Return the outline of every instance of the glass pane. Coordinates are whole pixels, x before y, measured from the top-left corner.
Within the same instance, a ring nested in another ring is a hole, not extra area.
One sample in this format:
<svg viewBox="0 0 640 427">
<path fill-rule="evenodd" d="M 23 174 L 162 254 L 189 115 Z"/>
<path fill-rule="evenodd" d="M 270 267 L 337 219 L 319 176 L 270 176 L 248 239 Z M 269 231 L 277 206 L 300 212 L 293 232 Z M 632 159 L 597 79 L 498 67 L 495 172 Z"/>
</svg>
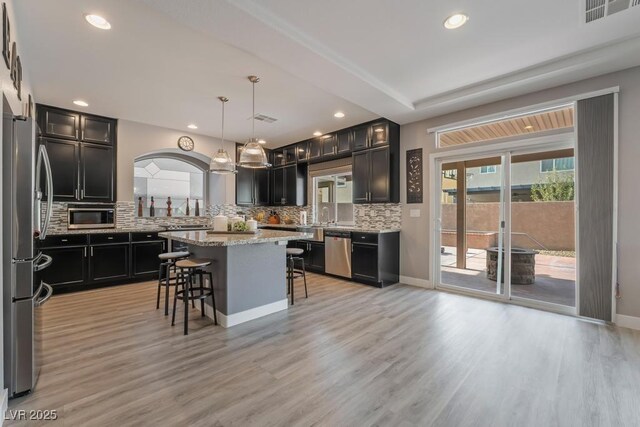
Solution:
<svg viewBox="0 0 640 427">
<path fill-rule="evenodd" d="M 154 200 L 155 216 L 167 216 L 167 203 L 169 196 L 171 199 L 172 216 L 185 216 L 187 209 L 187 199 L 189 200 L 190 216 L 195 214 L 195 201 L 200 200 L 201 214 L 204 214 L 204 181 L 205 175 L 204 171 L 189 163 L 178 159 L 160 157 L 136 161 L 134 165 L 134 195 L 137 209 L 137 201 L 141 196 L 143 203 L 143 215 L 148 216 L 152 196 Z"/>
<path fill-rule="evenodd" d="M 557 157 L 566 154 L 567 149 L 560 153 L 542 153 L 514 156 L 512 160 L 511 175 L 512 184 L 511 207 L 512 260 L 511 275 L 511 296 L 575 307 L 576 260 L 575 255 L 575 209 L 574 192 L 575 182 L 573 169 L 574 157 Z M 555 165 L 553 170 L 545 170 L 548 164 Z"/>
<path fill-rule="evenodd" d="M 504 294 L 503 277 L 503 257 L 498 255 L 503 253 L 503 234 L 500 226 L 503 220 L 503 197 L 502 157 L 482 159 L 447 164 L 443 166 L 441 204 L 441 246 L 440 251 L 441 283 L 496 294 Z"/>
<path fill-rule="evenodd" d="M 316 217 L 314 222 L 329 223 L 335 222 L 341 224 L 352 224 L 354 221 L 354 212 L 352 198 L 352 173 L 343 173 L 339 174 L 314 177 L 315 213 Z"/>
</svg>

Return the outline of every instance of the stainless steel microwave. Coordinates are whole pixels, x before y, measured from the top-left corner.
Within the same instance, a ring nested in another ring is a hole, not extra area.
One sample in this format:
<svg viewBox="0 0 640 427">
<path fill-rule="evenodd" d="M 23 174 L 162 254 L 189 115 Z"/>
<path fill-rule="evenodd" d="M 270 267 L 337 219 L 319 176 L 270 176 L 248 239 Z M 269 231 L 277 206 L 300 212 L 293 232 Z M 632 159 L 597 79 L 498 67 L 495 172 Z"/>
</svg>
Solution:
<svg viewBox="0 0 640 427">
<path fill-rule="evenodd" d="M 115 205 L 69 205 L 68 210 L 68 229 L 83 229 L 106 228 L 115 228 Z"/>
</svg>

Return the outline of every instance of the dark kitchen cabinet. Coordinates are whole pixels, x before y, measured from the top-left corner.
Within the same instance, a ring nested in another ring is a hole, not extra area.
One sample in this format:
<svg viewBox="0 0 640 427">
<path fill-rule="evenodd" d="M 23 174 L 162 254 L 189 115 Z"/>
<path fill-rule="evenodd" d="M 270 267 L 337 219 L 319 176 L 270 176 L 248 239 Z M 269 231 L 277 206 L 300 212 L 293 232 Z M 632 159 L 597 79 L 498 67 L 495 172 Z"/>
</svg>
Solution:
<svg viewBox="0 0 640 427">
<path fill-rule="evenodd" d="M 393 149 L 388 146 L 383 147 L 366 150 L 353 153 L 352 158 L 353 188 L 353 203 L 399 203 L 399 162 L 397 148 Z"/>
<path fill-rule="evenodd" d="M 118 244 L 92 245 L 89 248 L 89 282 L 93 282 L 110 280 L 125 279 L 129 277 L 129 255 L 130 243 L 120 243 Z"/>
<path fill-rule="evenodd" d="M 322 141 L 321 137 L 317 137 L 308 141 L 308 160 L 314 160 L 318 159 L 322 157 Z"/>
<path fill-rule="evenodd" d="M 364 149 L 369 147 L 369 126 L 359 126 L 352 129 L 352 150 L 356 151 L 357 150 Z"/>
<path fill-rule="evenodd" d="M 303 257 L 305 264 L 305 270 L 310 271 L 324 273 L 325 267 L 325 253 L 324 242 L 306 241 L 297 241 L 297 247 L 304 250 Z"/>
<path fill-rule="evenodd" d="M 39 278 L 46 283 L 51 285 L 55 288 L 64 285 L 81 285 L 85 282 L 87 275 L 87 246 L 62 246 L 64 247 L 42 248 L 43 253 L 52 257 L 52 263 L 46 268 L 39 273 Z"/>
<path fill-rule="evenodd" d="M 273 167 L 277 167 L 284 166 L 286 163 L 285 155 L 284 150 L 280 149 L 277 149 L 272 151 L 272 163 Z"/>
<path fill-rule="evenodd" d="M 297 144 L 296 145 L 296 157 L 298 162 L 305 162 L 309 159 L 308 142 L 309 141 L 304 141 Z"/>
<path fill-rule="evenodd" d="M 80 118 L 80 114 L 75 112 L 51 107 L 38 106 L 38 124 L 42 135 L 58 138 L 79 140 Z"/>
<path fill-rule="evenodd" d="M 389 144 L 389 122 L 381 122 L 375 123 L 370 127 L 370 143 L 372 147 L 375 147 Z"/>
<path fill-rule="evenodd" d="M 80 140 L 88 142 L 113 145 L 115 138 L 115 121 L 111 119 L 101 117 L 82 115 L 81 118 L 81 125 Z"/>
<path fill-rule="evenodd" d="M 115 193 L 116 183 L 116 130 L 117 120 L 37 104 L 36 112 L 40 131 L 39 140 L 47 149 L 51 163 L 54 188 L 53 201 L 115 202 L 116 197 Z"/>
<path fill-rule="evenodd" d="M 331 157 L 337 155 L 337 139 L 336 134 L 330 134 L 322 136 L 322 157 Z"/>
<path fill-rule="evenodd" d="M 152 275 L 157 275 L 159 268 L 159 262 L 158 255 L 164 252 L 165 246 L 165 242 L 161 240 L 152 241 L 134 242 L 131 244 L 132 258 L 132 270 L 131 275 L 134 277 L 138 277 Z"/>
<path fill-rule="evenodd" d="M 395 123 L 385 120 L 366 125 L 360 126 L 353 128 L 353 140 L 352 147 L 353 151 L 390 145 L 399 144 L 399 125 Z"/>
<path fill-rule="evenodd" d="M 55 201 L 78 201 L 80 196 L 78 188 L 79 168 L 80 144 L 74 141 L 46 138 L 40 138 L 40 143 L 46 147 L 51 165 L 53 186 L 53 197 Z M 43 173 L 40 187 L 46 191 L 45 178 Z M 50 197 L 46 193 L 45 197 Z"/>
<path fill-rule="evenodd" d="M 399 282 L 399 242 L 400 232 L 378 233 L 374 233 L 352 232 L 352 279 L 364 283 L 379 287 L 381 287 Z"/>
<path fill-rule="evenodd" d="M 238 167 L 236 177 L 236 204 L 242 206 L 264 206 L 270 203 L 270 169 L 257 169 Z M 244 145 L 238 144 L 236 151 L 236 160 L 239 160 L 240 151 Z M 274 155 L 274 153 L 267 152 L 268 157 Z"/>
<path fill-rule="evenodd" d="M 272 205 L 297 206 L 302 206 L 306 204 L 306 165 L 292 165 L 287 167 L 273 169 L 271 174 L 272 180 L 271 190 L 272 196 Z"/>
<path fill-rule="evenodd" d="M 114 196 L 115 176 L 114 163 L 115 161 L 112 147 L 97 144 L 83 143 L 80 149 L 80 170 L 81 176 L 80 195 L 80 199 L 84 201 L 101 202 L 114 202 Z"/>
<path fill-rule="evenodd" d="M 336 138 L 336 153 L 341 154 L 350 153 L 352 149 L 351 147 L 353 139 L 353 130 L 342 131 L 337 133 Z"/>
</svg>

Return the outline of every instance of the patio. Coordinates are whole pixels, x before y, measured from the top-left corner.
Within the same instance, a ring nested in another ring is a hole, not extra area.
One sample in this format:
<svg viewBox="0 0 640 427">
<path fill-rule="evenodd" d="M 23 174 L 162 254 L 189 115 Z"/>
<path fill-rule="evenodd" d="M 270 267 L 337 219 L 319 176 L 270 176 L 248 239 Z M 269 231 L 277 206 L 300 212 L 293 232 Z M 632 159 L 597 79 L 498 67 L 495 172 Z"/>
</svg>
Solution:
<svg viewBox="0 0 640 427">
<path fill-rule="evenodd" d="M 575 279 L 576 275 L 575 258 L 541 254 L 535 254 L 536 265 L 535 270 L 536 275 L 535 282 L 530 285 L 512 285 L 511 290 L 512 296 L 568 306 L 575 307 Z M 467 269 L 456 269 L 456 247 L 443 246 L 444 251 L 441 255 L 441 283 L 493 293 L 496 293 L 496 282 L 486 279 L 486 250 L 468 248 L 466 259 Z"/>
</svg>

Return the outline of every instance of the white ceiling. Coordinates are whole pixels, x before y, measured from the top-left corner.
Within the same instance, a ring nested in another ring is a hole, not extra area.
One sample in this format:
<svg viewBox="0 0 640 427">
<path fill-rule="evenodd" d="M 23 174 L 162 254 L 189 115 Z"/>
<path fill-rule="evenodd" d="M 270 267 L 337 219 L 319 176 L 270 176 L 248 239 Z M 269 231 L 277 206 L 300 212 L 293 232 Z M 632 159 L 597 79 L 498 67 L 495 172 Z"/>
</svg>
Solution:
<svg viewBox="0 0 640 427">
<path fill-rule="evenodd" d="M 315 130 L 330 131 L 381 116 L 404 123 L 633 66 L 640 65 L 640 6 L 589 24 L 582 23 L 583 0 L 496 0 L 481 2 L 469 0 L 175 0 L 88 0 L 23 0 L 15 1 L 24 67 L 28 69 L 37 102 L 72 107 L 71 99 L 86 98 L 91 112 L 178 129 L 194 121 L 202 134 L 220 136 L 218 95 L 228 95 L 226 135 L 238 141 L 250 137 L 251 88 L 245 76 L 257 73 L 263 80 L 257 86 L 257 112 L 280 119 L 274 124 L 257 123 L 258 134 L 275 146 L 306 138 Z M 103 14 L 114 27 L 106 33 L 89 27 L 81 17 L 88 12 Z M 461 10 L 471 17 L 467 25 L 455 31 L 444 30 L 442 23 L 445 17 Z M 339 109 L 348 115 L 339 121 L 332 116 Z"/>
</svg>

